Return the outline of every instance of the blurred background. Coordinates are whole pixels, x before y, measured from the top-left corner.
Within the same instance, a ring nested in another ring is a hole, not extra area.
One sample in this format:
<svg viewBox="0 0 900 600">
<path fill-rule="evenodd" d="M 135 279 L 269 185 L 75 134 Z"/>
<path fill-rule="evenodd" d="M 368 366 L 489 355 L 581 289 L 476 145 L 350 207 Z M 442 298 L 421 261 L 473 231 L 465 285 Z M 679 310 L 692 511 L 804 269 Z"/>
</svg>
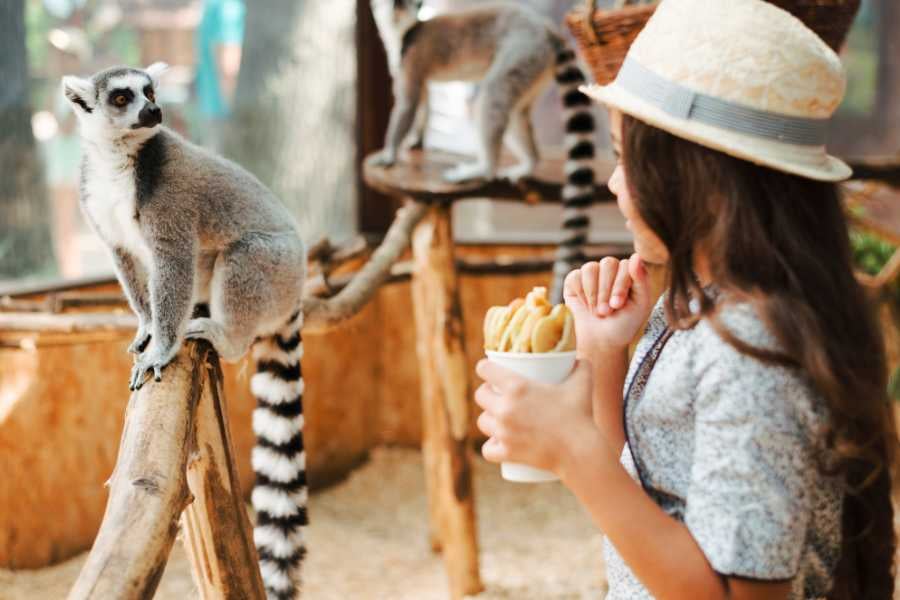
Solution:
<svg viewBox="0 0 900 600">
<path fill-rule="evenodd" d="M 382 47 L 369 12 L 368 0 L 317 2 L 298 0 L 3 0 L 0 10 L 0 212 L 0 283 L 111 275 L 109 256 L 81 218 L 77 197 L 79 146 L 75 118 L 59 92 L 60 77 L 67 74 L 87 75 L 116 64 L 141 67 L 160 60 L 171 65 L 158 92 L 167 126 L 239 162 L 275 190 L 290 207 L 309 241 L 327 235 L 337 242 L 359 233 L 377 237 L 387 229 L 397 205 L 362 186 L 359 165 L 365 154 L 380 147 L 392 97 Z M 900 145 L 900 42 L 894 33 L 900 28 L 900 8 L 895 0 L 865 0 L 844 52 L 851 85 L 834 127 L 831 148 L 841 156 L 878 156 L 896 153 Z M 474 200 L 457 204 L 454 217 L 458 241 L 472 243 L 552 243 L 556 238 L 559 206 L 534 207 Z M 464 152 L 471 149 L 472 133 L 468 114 L 475 86 L 451 82 L 432 95 L 432 116 L 425 144 Z M 555 88 L 549 90 L 535 108 L 536 129 L 543 148 L 561 143 L 561 128 Z M 592 242 L 620 242 L 629 240 L 614 206 L 595 207 Z M 534 7 L 559 22 L 574 0 L 529 0 Z M 427 0 L 425 14 L 466 4 L 459 0 Z M 604 123 L 598 130 L 598 143 L 606 147 Z"/>
<path fill-rule="evenodd" d="M 78 204 L 80 145 L 75 118 L 59 90 L 63 75 L 87 76 L 113 65 L 143 67 L 160 60 L 170 65 L 157 92 L 167 127 L 240 163 L 273 189 L 293 212 L 309 244 L 328 236 L 336 246 L 363 235 L 371 248 L 383 238 L 399 204 L 367 188 L 362 182 L 361 161 L 381 146 L 392 102 L 385 55 L 366 0 L 0 0 L 0 322 L 0 398 L 0 600 L 37 600 L 63 598 L 84 563 L 107 504 L 106 482 L 116 459 L 127 399 L 130 328 L 79 331 L 72 322 L 123 317 L 128 313 L 105 249 L 83 220 Z M 430 366 L 416 353 L 420 342 L 407 252 L 392 277 L 358 315 L 329 330 L 304 332 L 304 432 L 312 494 L 308 598 L 447 599 L 447 578 L 441 558 L 432 552 L 422 458 L 422 400 L 432 393 L 419 375 Z M 900 0 L 864 0 L 842 54 L 849 76 L 848 94 L 832 125 L 831 151 L 872 171 L 847 185 L 856 268 L 878 303 L 889 354 L 894 398 L 900 399 L 900 43 Z M 562 486 L 509 486 L 500 479 L 495 466 L 473 460 L 485 600 L 537 600 L 603 597 L 602 536 Z M 562 207 L 475 199 L 453 204 L 455 248 L 468 380 L 474 382 L 474 364 L 483 356 L 481 314 L 548 282 Z M 472 102 L 477 90 L 471 83 L 434 85 L 426 147 L 462 152 L 473 150 Z M 245 495 L 250 492 L 253 400 L 249 387 L 252 359 L 224 367 L 234 454 Z M 614 204 L 593 206 L 590 239 L 593 253 L 630 252 L 630 237 Z M 557 89 L 552 85 L 534 107 L 535 128 L 541 150 L 552 155 L 563 142 Z M 181 600 L 194 594 L 189 563 L 177 544 L 157 597 Z M 586 0 L 523 0 L 559 24 L 567 11 Z M 599 164 L 610 166 L 605 112 L 597 109 Z M 480 1 L 425 0 L 423 16 Z M 366 259 L 358 254 L 334 273 L 336 279 L 358 268 Z M 470 423 L 470 439 L 476 447 L 484 440 Z"/>
</svg>

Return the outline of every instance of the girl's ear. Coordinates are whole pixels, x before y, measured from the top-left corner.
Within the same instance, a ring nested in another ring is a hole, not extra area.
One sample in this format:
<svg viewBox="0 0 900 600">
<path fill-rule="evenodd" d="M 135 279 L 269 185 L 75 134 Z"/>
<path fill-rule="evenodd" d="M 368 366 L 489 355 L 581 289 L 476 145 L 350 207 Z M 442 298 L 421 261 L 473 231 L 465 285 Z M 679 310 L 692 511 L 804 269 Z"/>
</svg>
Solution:
<svg viewBox="0 0 900 600">
<path fill-rule="evenodd" d="M 64 76 L 62 79 L 62 87 L 63 93 L 67 100 L 72 104 L 76 111 L 80 110 L 86 113 L 92 113 L 95 103 L 94 86 L 91 81 L 74 76 Z"/>
<path fill-rule="evenodd" d="M 156 62 L 145 68 L 145 72 L 150 76 L 154 86 L 155 87 L 159 85 L 159 78 L 164 72 L 168 70 L 169 65 L 163 62 Z"/>
</svg>

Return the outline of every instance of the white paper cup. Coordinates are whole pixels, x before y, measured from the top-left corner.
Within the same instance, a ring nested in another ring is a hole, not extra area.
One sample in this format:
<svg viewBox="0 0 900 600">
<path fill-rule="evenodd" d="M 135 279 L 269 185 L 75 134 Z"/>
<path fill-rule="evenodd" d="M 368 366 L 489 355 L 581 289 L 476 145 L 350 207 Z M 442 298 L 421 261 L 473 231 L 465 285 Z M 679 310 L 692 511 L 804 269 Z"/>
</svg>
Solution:
<svg viewBox="0 0 900 600">
<path fill-rule="evenodd" d="M 520 353 L 485 351 L 489 360 L 516 373 L 521 376 L 541 383 L 552 384 L 558 384 L 565 380 L 573 370 L 576 359 L 576 352 Z M 516 463 L 501 463 L 501 475 L 505 480 L 526 483 L 557 481 L 558 477 L 551 472 Z"/>
</svg>

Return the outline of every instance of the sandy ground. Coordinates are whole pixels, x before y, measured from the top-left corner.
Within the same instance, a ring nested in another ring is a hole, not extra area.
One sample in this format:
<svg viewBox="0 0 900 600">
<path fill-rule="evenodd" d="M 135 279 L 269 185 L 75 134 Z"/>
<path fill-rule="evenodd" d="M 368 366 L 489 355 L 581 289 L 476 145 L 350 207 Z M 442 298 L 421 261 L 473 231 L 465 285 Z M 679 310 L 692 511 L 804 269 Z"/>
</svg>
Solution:
<svg viewBox="0 0 900 600">
<path fill-rule="evenodd" d="M 445 573 L 440 556 L 432 553 L 428 544 L 426 502 L 420 453 L 411 450 L 379 449 L 373 453 L 370 461 L 341 484 L 312 496 L 310 505 L 309 556 L 304 570 L 305 584 L 304 600 L 443 600 L 449 598 Z M 479 600 L 577 600 L 602 598 L 605 587 L 601 554 L 601 538 L 573 497 L 559 484 L 516 485 L 500 480 L 498 468 L 479 459 L 474 462 L 482 578 L 487 590 L 475 597 Z M 36 571 L 0 571 L 0 600 L 55 600 L 64 598 L 87 555 L 81 555 L 61 564 Z M 155 598 L 165 600 L 187 600 L 196 596 L 187 561 L 180 544 L 176 544 Z"/>
</svg>

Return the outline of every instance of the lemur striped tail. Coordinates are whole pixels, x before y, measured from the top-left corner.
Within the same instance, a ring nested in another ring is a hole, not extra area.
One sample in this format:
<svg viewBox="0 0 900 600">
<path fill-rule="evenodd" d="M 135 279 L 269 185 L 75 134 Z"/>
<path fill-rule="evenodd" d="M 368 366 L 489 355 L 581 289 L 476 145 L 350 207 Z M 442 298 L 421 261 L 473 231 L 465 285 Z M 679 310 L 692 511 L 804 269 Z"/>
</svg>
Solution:
<svg viewBox="0 0 900 600">
<path fill-rule="evenodd" d="M 303 320 L 302 311 L 293 315 L 281 331 L 272 337 L 258 341 L 252 350 L 258 368 L 251 380 L 251 389 L 258 402 L 253 417 L 253 428 L 258 440 L 251 457 L 256 479 L 251 501 L 257 515 L 254 538 L 259 557 L 262 577 L 268 600 L 291 600 L 299 597 L 301 563 L 306 552 L 303 536 L 304 527 L 308 524 L 306 466 L 303 438 L 303 401 L 304 383 L 301 371 L 303 348 L 301 333 Z"/>
<path fill-rule="evenodd" d="M 584 248 L 586 244 L 590 222 L 588 210 L 595 198 L 595 178 L 592 164 L 595 154 L 594 138 L 595 126 L 590 99 L 577 89 L 585 82 L 585 77 L 576 62 L 576 56 L 572 50 L 561 43 L 556 59 L 555 77 L 560 89 L 565 121 L 567 159 L 565 165 L 566 181 L 562 191 L 563 207 L 562 234 L 555 261 L 553 284 L 551 288 L 551 300 L 554 304 L 562 301 L 564 279 L 570 271 L 581 266 L 585 260 Z"/>
</svg>

